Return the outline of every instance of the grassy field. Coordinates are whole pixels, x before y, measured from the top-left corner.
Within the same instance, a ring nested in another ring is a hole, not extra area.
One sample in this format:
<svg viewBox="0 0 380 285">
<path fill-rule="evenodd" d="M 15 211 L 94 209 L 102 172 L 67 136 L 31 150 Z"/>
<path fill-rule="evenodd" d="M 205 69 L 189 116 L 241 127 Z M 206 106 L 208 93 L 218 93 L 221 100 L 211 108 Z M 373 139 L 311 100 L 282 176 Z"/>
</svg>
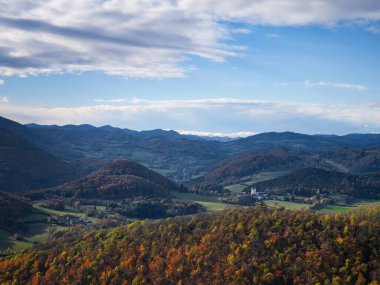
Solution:
<svg viewBox="0 0 380 285">
<path fill-rule="evenodd" d="M 258 173 L 255 177 L 248 181 L 241 183 L 229 185 L 225 187 L 224 188 L 234 193 L 241 193 L 242 190 L 248 186 L 250 186 L 256 183 L 260 182 L 277 178 L 286 174 L 290 172 L 287 171 L 278 171 L 274 172 L 264 172 Z"/>
<path fill-rule="evenodd" d="M 378 205 L 380 206 L 380 200 L 360 199 L 354 200 L 354 202 L 350 204 L 345 203 L 341 202 L 346 199 L 340 199 L 339 204 L 327 205 L 319 205 L 313 209 L 325 213 L 346 213 L 359 207 L 370 207 Z M 270 200 L 266 200 L 268 201 L 264 201 L 265 205 L 272 207 L 283 207 L 287 209 L 296 209 L 309 208 L 310 206 L 309 204 L 292 202 L 284 201 Z"/>
<path fill-rule="evenodd" d="M 192 193 L 184 193 L 176 192 L 175 195 L 176 198 L 182 200 L 188 200 L 196 202 L 204 206 L 208 212 L 212 212 L 224 210 L 224 209 L 233 207 L 233 205 L 228 204 L 220 202 L 219 202 L 217 197 L 213 196 L 209 196 L 199 195 Z"/>
<path fill-rule="evenodd" d="M 87 217 L 85 213 L 82 213 L 74 208 L 69 206 L 65 206 L 65 210 L 61 211 L 45 208 L 40 206 L 40 204 L 44 201 L 34 201 L 33 203 L 33 207 L 41 212 L 49 215 L 52 214 L 58 215 L 63 216 L 61 215 L 69 214 L 75 216 L 80 217 L 89 221 L 93 222 L 97 221 L 97 219 L 92 217 Z M 100 206 L 96 206 L 96 207 L 100 209 L 104 208 L 106 207 Z M 91 205 L 90 205 L 83 206 L 85 207 L 95 207 Z"/>
<path fill-rule="evenodd" d="M 19 233 L 24 238 L 21 240 L 14 240 L 11 233 L 4 230 L 0 230 L 0 250 L 3 250 L 9 248 L 12 250 L 17 251 L 22 250 L 31 246 L 36 243 L 39 243 L 47 241 L 49 234 L 49 229 L 54 230 L 68 229 L 68 227 L 53 224 L 49 226 L 47 222 L 47 218 L 53 214 L 60 215 L 71 214 L 69 215 L 79 216 L 83 218 L 93 222 L 97 221 L 97 219 L 92 217 L 86 217 L 86 215 L 71 207 L 66 206 L 64 211 L 58 211 L 41 207 L 40 205 L 43 201 L 33 201 L 33 210 L 30 214 L 25 216 L 21 219 L 25 224 L 26 228 Z M 96 206 L 99 210 L 104 210 L 105 206 Z M 95 207 L 90 205 L 89 205 L 83 207 Z"/>
<path fill-rule="evenodd" d="M 241 193 L 243 189 L 247 187 L 247 185 L 239 184 L 232 184 L 234 185 L 230 185 L 225 187 L 224 188 L 234 193 Z"/>
<path fill-rule="evenodd" d="M 268 200 L 264 201 L 264 204 L 269 207 L 283 207 L 287 209 L 307 209 L 311 206 L 308 204 L 300 203 L 284 201 L 272 200 Z"/>
<path fill-rule="evenodd" d="M 349 206 L 331 205 L 320 205 L 314 208 L 314 209 L 318 211 L 320 211 L 326 213 L 346 213 L 356 208 L 355 206 L 351 207 Z"/>
<path fill-rule="evenodd" d="M 262 172 L 257 174 L 253 179 L 246 183 L 247 185 L 251 185 L 256 183 L 269 180 L 274 179 L 287 174 L 290 172 L 288 171 L 275 171 L 273 172 Z"/>
<path fill-rule="evenodd" d="M 31 223 L 26 225 L 26 229 L 19 233 L 22 235 L 22 240 L 14 240 L 10 232 L 4 230 L 0 230 L 0 250 L 3 250 L 9 248 L 14 251 L 19 251 L 30 247 L 35 244 L 45 242 L 49 239 L 49 225 L 46 223 Z M 60 226 L 56 225 L 51 225 L 51 230 L 56 230 L 67 229 L 67 227 Z"/>
<path fill-rule="evenodd" d="M 355 207 L 363 206 L 367 207 L 376 206 L 380 206 L 380 200 L 364 199 L 356 199 L 355 201 L 354 199 L 354 203 L 353 205 L 357 206 Z"/>
</svg>

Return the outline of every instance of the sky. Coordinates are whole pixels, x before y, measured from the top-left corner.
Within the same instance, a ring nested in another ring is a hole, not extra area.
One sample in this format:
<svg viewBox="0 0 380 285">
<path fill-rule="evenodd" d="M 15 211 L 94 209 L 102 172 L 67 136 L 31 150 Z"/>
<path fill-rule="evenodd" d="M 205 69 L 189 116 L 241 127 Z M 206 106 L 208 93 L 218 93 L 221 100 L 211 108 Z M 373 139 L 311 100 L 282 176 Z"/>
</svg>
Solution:
<svg viewBox="0 0 380 285">
<path fill-rule="evenodd" d="M 380 133 L 380 0 L 234 0 L 153 0 L 149 1 L 97 0 L 70 1 L 66 0 L 0 0 L 0 115 L 24 123 L 55 124 L 92 124 L 98 126 L 106 125 L 139 130 L 162 128 L 192 134 L 241 136 L 270 131 L 290 131 L 315 134 Z"/>
</svg>

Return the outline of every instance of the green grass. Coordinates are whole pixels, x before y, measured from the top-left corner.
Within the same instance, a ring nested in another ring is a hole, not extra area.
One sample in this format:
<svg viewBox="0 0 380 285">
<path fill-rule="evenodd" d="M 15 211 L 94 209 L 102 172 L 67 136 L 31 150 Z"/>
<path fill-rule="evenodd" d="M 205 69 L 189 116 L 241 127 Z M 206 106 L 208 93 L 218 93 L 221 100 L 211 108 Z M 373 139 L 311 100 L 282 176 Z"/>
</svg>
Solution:
<svg viewBox="0 0 380 285">
<path fill-rule="evenodd" d="M 58 211 L 41 207 L 40 204 L 44 201 L 34 201 L 33 206 L 33 211 L 29 214 L 23 217 L 21 221 L 25 222 L 26 229 L 25 229 L 18 233 L 23 237 L 23 240 L 15 241 L 12 236 L 11 233 L 4 230 L 0 230 L 0 250 L 3 250 L 9 248 L 15 251 L 19 251 L 29 247 L 36 243 L 41 243 L 47 241 L 49 236 L 49 224 L 45 221 L 49 216 L 53 214 L 60 215 L 71 214 L 69 215 L 79 216 L 88 220 L 94 222 L 99 219 L 91 217 L 86 217 L 86 215 L 71 207 L 66 206 L 64 211 Z M 68 227 L 52 224 L 54 225 L 50 225 L 51 229 L 54 230 L 68 229 Z M 97 206 L 96 205 L 97 209 L 103 210 L 106 208 L 103 206 Z M 89 207 L 93 208 L 93 205 L 88 205 L 83 207 Z"/>
<path fill-rule="evenodd" d="M 206 175 L 208 173 L 205 171 L 201 171 L 201 172 L 197 174 L 192 176 L 191 178 L 192 180 L 200 178 Z"/>
<path fill-rule="evenodd" d="M 97 210 L 105 211 L 106 207 L 107 206 L 95 205 L 82 205 L 81 208 L 85 208 L 94 209 L 95 206 Z"/>
<path fill-rule="evenodd" d="M 356 207 L 343 206 L 337 205 L 320 205 L 314 208 L 314 209 L 321 212 L 328 213 L 336 213 L 340 214 L 342 213 L 346 213 L 356 208 Z"/>
<path fill-rule="evenodd" d="M 152 168 L 151 170 L 155 171 L 156 172 L 157 172 L 162 175 L 166 175 L 176 172 L 176 170 L 170 169 L 156 169 Z"/>
<path fill-rule="evenodd" d="M 340 197 L 343 199 L 339 199 L 339 197 L 334 197 L 334 201 L 335 200 L 339 202 L 339 204 L 327 205 L 320 205 L 315 207 L 314 210 L 326 213 L 332 213 L 343 214 L 348 212 L 354 210 L 359 207 L 370 207 L 380 205 L 380 200 L 362 199 L 358 199 L 354 200 L 354 203 L 350 204 L 342 203 L 345 201 L 345 197 Z M 283 207 L 287 209 L 296 209 L 309 208 L 310 206 L 309 204 L 292 202 L 284 201 L 268 200 L 263 202 L 269 207 Z"/>
<path fill-rule="evenodd" d="M 358 207 L 360 206 L 364 206 L 369 207 L 376 206 L 380 205 L 380 200 L 366 199 L 356 199 L 353 204 L 354 205 Z"/>
<path fill-rule="evenodd" d="M 94 222 L 98 220 L 97 218 L 89 217 L 87 217 L 85 213 L 82 213 L 74 208 L 69 206 L 65 206 L 65 210 L 61 211 L 45 208 L 40 206 L 40 204 L 44 201 L 34 201 L 33 203 L 33 207 L 43 213 L 48 214 L 53 214 L 62 216 L 63 215 L 69 214 L 75 216 L 80 217 L 89 221 Z M 87 205 L 84 207 L 94 207 L 94 205 Z M 98 209 L 102 208 L 102 206 L 96 206 Z"/>
<path fill-rule="evenodd" d="M 290 172 L 288 171 L 276 171 L 272 172 L 262 172 L 257 174 L 254 178 L 244 184 L 251 185 L 260 182 L 269 180 L 274 179 L 287 174 Z"/>
<path fill-rule="evenodd" d="M 273 208 L 279 207 L 283 207 L 286 209 L 307 209 L 311 206 L 309 204 L 292 202 L 285 201 L 271 200 L 267 200 L 263 202 L 265 203 L 264 204 L 269 207 L 275 207 Z"/>
<path fill-rule="evenodd" d="M 244 189 L 248 186 L 240 184 L 232 184 L 234 185 L 230 185 L 225 187 L 224 188 L 234 193 L 241 193 L 243 189 Z"/>
<path fill-rule="evenodd" d="M 42 243 L 47 241 L 49 237 L 49 225 L 46 223 L 31 223 L 26 225 L 26 230 L 19 232 L 23 239 L 21 240 L 14 240 L 10 232 L 4 230 L 0 230 L 0 250 L 3 250 L 9 248 L 12 250 L 17 252 L 23 250 L 32 246 L 36 243 Z M 60 226 L 56 225 L 52 225 L 51 228 L 56 230 L 67 229 L 67 227 Z"/>
<path fill-rule="evenodd" d="M 230 208 L 234 206 L 232 205 L 221 202 L 219 202 L 218 198 L 214 196 L 209 196 L 199 195 L 192 193 L 184 193 L 176 192 L 174 194 L 177 199 L 184 200 L 188 200 L 196 202 L 204 206 L 207 212 L 212 212 L 221 211 L 227 208 Z"/>
<path fill-rule="evenodd" d="M 251 180 L 236 184 L 229 185 L 225 187 L 224 188 L 234 193 L 241 193 L 243 189 L 256 183 L 260 182 L 277 178 L 286 174 L 290 172 L 287 171 L 278 171 L 274 172 L 263 172 L 259 173 L 253 178 Z"/>
</svg>

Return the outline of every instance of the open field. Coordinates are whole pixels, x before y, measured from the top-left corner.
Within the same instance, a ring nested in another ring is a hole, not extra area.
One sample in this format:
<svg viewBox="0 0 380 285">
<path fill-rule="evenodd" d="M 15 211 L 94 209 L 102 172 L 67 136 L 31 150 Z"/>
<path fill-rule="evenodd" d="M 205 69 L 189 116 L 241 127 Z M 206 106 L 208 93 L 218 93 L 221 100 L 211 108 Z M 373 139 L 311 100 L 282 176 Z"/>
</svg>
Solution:
<svg viewBox="0 0 380 285">
<path fill-rule="evenodd" d="M 273 179 L 283 176 L 289 173 L 289 171 L 274 171 L 272 172 L 262 172 L 257 174 L 254 178 L 244 184 L 248 185 L 251 185 L 256 183 Z"/>
<path fill-rule="evenodd" d="M 192 193 L 184 193 L 176 192 L 175 195 L 176 198 L 182 200 L 190 200 L 196 202 L 197 202 L 205 207 L 207 212 L 212 212 L 224 210 L 224 209 L 233 207 L 233 205 L 220 202 L 219 202 L 217 197 L 213 196 L 209 196 L 199 195 Z"/>
<path fill-rule="evenodd" d="M 307 209 L 311 206 L 308 204 L 300 203 L 284 201 L 272 200 L 268 200 L 264 201 L 264 204 L 269 207 L 283 207 L 287 209 Z"/>
<path fill-rule="evenodd" d="M 262 172 L 255 175 L 254 177 L 247 181 L 239 183 L 226 186 L 224 188 L 234 193 L 241 193 L 243 189 L 256 183 L 268 180 L 274 179 L 281 176 L 285 175 L 289 173 L 289 171 L 278 171 L 274 172 Z"/>
<path fill-rule="evenodd" d="M 68 214 L 86 219 L 92 222 L 97 221 L 97 219 L 92 217 L 87 217 L 85 213 L 81 213 L 81 212 L 69 206 L 65 206 L 65 210 L 61 211 L 45 208 L 40 206 L 40 204 L 44 201 L 38 200 L 40 201 L 34 201 L 33 203 L 33 207 L 41 212 L 49 215 L 51 214 L 60 215 L 60 216 Z M 83 207 L 94 207 L 91 205 L 86 205 Z M 102 208 L 102 206 L 96 206 L 98 209 Z"/>
<path fill-rule="evenodd" d="M 313 209 L 325 213 L 346 213 L 359 207 L 371 207 L 376 205 L 380 206 L 380 200 L 360 199 L 355 199 L 353 203 L 348 204 L 341 202 L 345 199 L 342 199 L 338 204 L 324 205 L 319 205 Z M 300 209 L 304 208 L 307 209 L 311 206 L 309 204 L 293 202 L 273 200 L 264 201 L 264 204 L 270 207 L 283 207 L 287 209 Z"/>
<path fill-rule="evenodd" d="M 47 241 L 49 234 L 49 228 L 54 231 L 55 230 L 68 229 L 68 227 L 53 224 L 49 226 L 47 222 L 47 218 L 53 214 L 60 215 L 71 214 L 69 215 L 79 216 L 93 222 L 97 221 L 98 219 L 92 217 L 88 217 L 83 213 L 81 213 L 72 207 L 66 206 L 64 211 L 60 211 L 44 208 L 39 205 L 43 202 L 41 201 L 33 201 L 33 209 L 32 213 L 23 217 L 21 221 L 25 223 L 25 228 L 18 232 L 22 237 L 22 240 L 13 240 L 12 233 L 0 228 L 0 251 L 9 248 L 15 251 L 19 251 L 29 247 L 34 244 L 43 242 Z M 104 206 L 95 206 L 99 209 L 104 209 Z M 95 207 L 90 205 L 89 205 L 83 207 Z"/>
<path fill-rule="evenodd" d="M 224 188 L 234 193 L 241 193 L 243 189 L 247 187 L 247 185 L 239 184 L 232 184 L 234 185 L 230 185 L 225 187 Z"/>
<path fill-rule="evenodd" d="M 349 206 L 331 205 L 320 205 L 316 207 L 313 209 L 326 213 L 346 213 L 357 208 L 354 206 Z"/>
<path fill-rule="evenodd" d="M 358 207 L 359 206 L 364 206 L 368 207 L 375 206 L 380 206 L 380 200 L 364 199 L 357 199 L 354 201 L 354 205 Z"/>
<path fill-rule="evenodd" d="M 14 251 L 19 251 L 30 247 L 35 244 L 45 242 L 48 240 L 49 234 L 49 225 L 46 223 L 31 223 L 26 225 L 26 229 L 22 230 L 20 233 L 22 237 L 22 240 L 14 240 L 11 233 L 7 231 L 0 229 L 0 251 L 8 248 Z M 51 225 L 50 228 L 52 230 L 57 230 L 66 229 L 67 227 L 60 226 L 56 225 Z"/>
</svg>

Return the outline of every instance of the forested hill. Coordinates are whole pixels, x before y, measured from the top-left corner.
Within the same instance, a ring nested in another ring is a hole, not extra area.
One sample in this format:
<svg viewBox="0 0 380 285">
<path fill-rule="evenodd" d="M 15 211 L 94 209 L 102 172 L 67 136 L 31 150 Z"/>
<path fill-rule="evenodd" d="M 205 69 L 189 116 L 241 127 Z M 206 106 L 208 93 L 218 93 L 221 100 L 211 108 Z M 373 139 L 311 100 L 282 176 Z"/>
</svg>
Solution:
<svg viewBox="0 0 380 285">
<path fill-rule="evenodd" d="M 77 178 L 80 173 L 78 169 L 46 152 L 37 147 L 28 141 L 23 139 L 16 135 L 0 127 L 0 191 L 9 192 L 23 191 L 48 187 L 60 184 Z"/>
<path fill-rule="evenodd" d="M 346 148 L 342 149 L 339 149 L 328 153 L 324 155 L 325 158 L 340 164 L 343 165 L 346 170 L 347 171 L 355 173 L 373 173 L 380 172 L 380 148 L 371 148 L 367 149 L 363 148 Z"/>
<path fill-rule="evenodd" d="M 309 211 L 294 211 L 268 209 L 255 207 L 247 209 L 232 210 L 216 214 L 164 220 L 160 222 L 137 222 L 125 227 L 118 228 L 108 231 L 77 233 L 73 231 L 64 237 L 0 262 L 0 284 L 6 284 L 191 284 L 346 284 L 376 284 L 380 277 L 380 210 L 375 208 L 367 210 L 362 209 L 348 215 L 326 215 Z"/>
<path fill-rule="evenodd" d="M 137 163 L 126 160 L 116 160 L 105 167 L 85 177 L 65 184 L 41 191 L 30 193 L 29 196 L 32 197 L 44 195 L 45 196 L 53 196 L 55 195 L 67 197 L 117 199 L 138 197 L 142 196 L 149 197 L 168 197 L 170 194 L 170 190 L 175 190 L 180 191 L 181 187 L 163 176 Z"/>
<path fill-rule="evenodd" d="M 2 192 L 0 192 L 0 228 L 5 227 L 9 227 L 16 223 L 16 220 L 31 212 L 32 208 L 31 204 L 30 204 L 20 197 L 12 196 Z"/>
<path fill-rule="evenodd" d="M 271 148 L 261 151 L 244 153 L 244 154 L 232 157 L 223 161 L 206 175 L 204 179 L 204 184 L 224 184 L 226 185 L 235 183 L 242 178 L 251 176 L 262 171 L 268 171 L 285 170 L 301 168 L 307 164 L 309 155 L 303 153 L 285 149 L 283 148 Z"/>
<path fill-rule="evenodd" d="M 320 193 L 337 194 L 351 195 L 355 197 L 376 199 L 380 197 L 380 174 L 350 174 L 314 168 L 305 168 L 277 178 L 257 183 L 252 186 L 256 187 L 259 191 L 262 191 L 279 194 L 291 193 L 293 192 L 297 195 L 304 195 L 308 196 L 313 195 L 318 188 Z"/>
</svg>

